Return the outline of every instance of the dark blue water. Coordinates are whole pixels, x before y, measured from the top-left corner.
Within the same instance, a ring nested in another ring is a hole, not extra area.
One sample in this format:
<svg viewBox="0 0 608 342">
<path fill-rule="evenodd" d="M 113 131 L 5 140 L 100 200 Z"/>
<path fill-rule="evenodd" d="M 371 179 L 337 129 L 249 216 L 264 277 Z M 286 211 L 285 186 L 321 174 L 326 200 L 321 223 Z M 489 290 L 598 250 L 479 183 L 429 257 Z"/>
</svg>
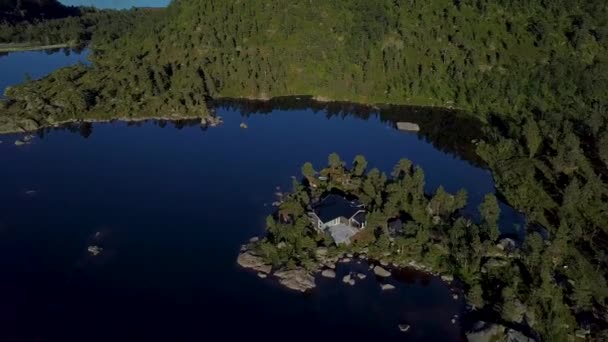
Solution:
<svg viewBox="0 0 608 342">
<path fill-rule="evenodd" d="M 460 326 L 449 321 L 464 305 L 452 299 L 451 288 L 437 279 L 414 273 L 393 280 L 399 291 L 383 293 L 372 275 L 352 288 L 338 280 L 320 279 L 318 288 L 308 295 L 295 294 L 236 266 L 235 261 L 240 245 L 252 236 L 262 234 L 276 187 L 287 190 L 305 160 L 323 166 L 329 153 L 337 152 L 348 162 L 357 154 L 365 154 L 370 164 L 388 172 L 400 158 L 407 157 L 424 168 L 429 192 L 442 184 L 451 192 L 463 187 L 469 191 L 471 212 L 485 193 L 494 191 L 490 173 L 473 161 L 464 160 L 467 152 L 454 147 L 454 153 L 445 153 L 449 148 L 431 140 L 432 133 L 413 134 L 396 131 L 392 122 L 374 112 L 367 115 L 335 114 L 331 109 L 271 108 L 266 115 L 223 104 L 216 109 L 225 121 L 222 126 L 205 130 L 198 125 L 160 122 L 94 124 L 47 131 L 28 146 L 15 147 L 13 142 L 19 135 L 0 135 L 0 309 L 0 341 L 161 340 L 249 339 L 251 335 L 269 340 L 365 340 L 458 341 L 461 335 Z M 46 59 L 62 56 L 33 52 L 0 57 L 0 70 L 3 84 L 18 83 L 25 72 L 40 75 L 52 71 Z M 104 247 L 102 255 L 92 258 L 86 251 L 91 243 Z M 405 336 L 396 327 L 405 320 L 413 326 Z M 512 225 L 515 214 L 511 211 L 502 219 Z M 60 65 L 78 61 L 70 55 Z M 339 276 L 352 266 L 340 265 Z M 27 62 L 20 63 L 18 56 L 27 56 Z M 248 129 L 239 128 L 240 122 L 247 122 Z M 367 265 L 354 265 L 362 271 Z"/>
<path fill-rule="evenodd" d="M 89 53 L 88 49 L 79 52 L 68 49 L 57 49 L 50 51 L 31 51 L 15 52 L 3 55 L 0 55 L 0 96 L 4 95 L 4 90 L 9 86 L 18 84 L 28 79 L 38 79 L 61 67 L 75 64 L 80 62 L 88 64 L 87 58 Z"/>
</svg>

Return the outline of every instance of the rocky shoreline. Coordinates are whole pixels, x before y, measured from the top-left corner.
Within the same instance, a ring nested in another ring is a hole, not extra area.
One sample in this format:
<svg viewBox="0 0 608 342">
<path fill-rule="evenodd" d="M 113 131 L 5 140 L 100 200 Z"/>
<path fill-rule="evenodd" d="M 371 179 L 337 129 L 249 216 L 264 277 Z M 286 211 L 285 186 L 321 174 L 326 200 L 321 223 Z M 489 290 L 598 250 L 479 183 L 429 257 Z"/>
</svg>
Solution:
<svg viewBox="0 0 608 342">
<path fill-rule="evenodd" d="M 223 120 L 220 116 L 211 115 L 203 117 L 193 116 L 169 116 L 165 117 L 159 116 L 150 116 L 133 118 L 131 117 L 121 117 L 98 119 L 93 118 L 87 119 L 74 119 L 58 121 L 47 124 L 40 124 L 32 119 L 22 119 L 19 124 L 8 124 L 2 125 L 0 121 L 0 134 L 26 133 L 48 128 L 57 128 L 66 125 L 78 123 L 107 123 L 119 121 L 120 122 L 141 122 L 151 120 L 165 120 L 169 121 L 192 120 L 200 119 L 201 126 L 214 127 L 223 124 Z"/>
<path fill-rule="evenodd" d="M 316 287 L 315 275 L 319 275 L 326 278 L 336 278 L 335 268 L 337 263 L 347 263 L 356 260 L 360 261 L 364 260 L 369 262 L 371 271 L 379 278 L 388 278 L 392 276 L 394 270 L 405 269 L 410 269 L 430 275 L 438 277 L 447 284 L 451 284 L 455 280 L 452 275 L 438 273 L 434 271 L 429 267 L 412 261 L 403 265 L 388 262 L 384 260 L 370 260 L 365 252 L 357 253 L 346 253 L 330 256 L 328 254 L 328 249 L 324 247 L 318 247 L 315 253 L 317 263 L 312 270 L 308 270 L 302 267 L 291 269 L 280 269 L 276 270 L 260 256 L 256 255 L 254 247 L 258 240 L 257 238 L 253 238 L 249 244 L 241 246 L 241 250 L 237 258 L 237 264 L 241 267 L 255 271 L 260 278 L 274 277 L 283 286 L 289 289 L 300 292 L 306 292 Z M 382 290 L 390 290 L 395 287 L 381 285 Z M 360 280 L 365 278 L 360 275 L 354 273 L 353 278 L 358 276 Z M 350 278 L 342 281 L 354 285 Z"/>
</svg>

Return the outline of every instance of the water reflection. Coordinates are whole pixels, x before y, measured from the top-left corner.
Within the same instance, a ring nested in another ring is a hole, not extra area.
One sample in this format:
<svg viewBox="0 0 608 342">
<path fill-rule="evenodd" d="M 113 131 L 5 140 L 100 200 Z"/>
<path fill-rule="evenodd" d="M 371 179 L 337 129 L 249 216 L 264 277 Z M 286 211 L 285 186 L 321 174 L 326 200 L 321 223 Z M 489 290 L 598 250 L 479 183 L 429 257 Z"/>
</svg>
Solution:
<svg viewBox="0 0 608 342">
<path fill-rule="evenodd" d="M 479 167 L 486 167 L 485 162 L 475 153 L 475 143 L 483 135 L 482 131 L 483 123 L 471 115 L 460 111 L 443 108 L 407 106 L 401 105 L 364 105 L 346 102 L 324 102 L 316 101 L 310 96 L 292 96 L 274 98 L 267 101 L 242 99 L 218 99 L 212 104 L 216 107 L 222 107 L 238 111 L 245 117 L 263 114 L 270 114 L 279 110 L 285 111 L 296 110 L 311 110 L 316 113 L 323 112 L 329 120 L 333 117 L 353 117 L 365 120 L 375 117 L 397 129 L 397 122 L 413 122 L 420 126 L 418 137 L 430 143 L 439 150 L 456 156 Z"/>
</svg>

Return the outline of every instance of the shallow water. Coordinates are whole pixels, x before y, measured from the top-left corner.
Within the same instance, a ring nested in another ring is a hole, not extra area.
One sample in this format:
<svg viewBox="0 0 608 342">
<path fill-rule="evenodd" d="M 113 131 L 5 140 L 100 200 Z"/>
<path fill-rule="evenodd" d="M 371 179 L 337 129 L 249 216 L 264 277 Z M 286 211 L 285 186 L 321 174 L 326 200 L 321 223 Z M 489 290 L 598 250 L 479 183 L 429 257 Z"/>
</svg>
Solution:
<svg viewBox="0 0 608 342">
<path fill-rule="evenodd" d="M 365 154 L 370 164 L 388 172 L 400 158 L 408 158 L 425 169 L 428 192 L 443 184 L 448 191 L 468 189 L 471 216 L 485 193 L 494 191 L 491 175 L 469 151 L 475 124 L 440 111 L 408 108 L 367 109 L 347 104 L 322 105 L 290 100 L 286 102 L 262 103 L 218 101 L 216 112 L 225 119 L 222 127 L 203 129 L 198 124 L 151 121 L 135 123 L 122 122 L 76 125 L 41 132 L 30 145 L 18 147 L 12 143 L 20 135 L 1 135 L 0 154 L 0 290 L 0 340 L 190 340 L 263 336 L 266 340 L 371 339 L 423 341 L 460 341 L 460 325 L 450 323 L 451 317 L 462 309 L 462 302 L 452 300 L 452 289 L 437 278 L 411 273 L 392 281 L 399 287 L 395 292 L 383 293 L 376 278 L 370 275 L 353 287 L 343 284 L 340 277 L 351 269 L 366 271 L 367 264 L 339 265 L 337 280 L 319 279 L 319 287 L 307 295 L 293 293 L 236 266 L 235 261 L 241 244 L 252 236 L 263 234 L 265 217 L 272 212 L 273 192 L 290 189 L 291 177 L 299 175 L 301 165 L 308 160 L 319 167 L 325 164 L 329 153 L 337 152 L 349 163 L 356 154 Z M 38 75 L 50 72 L 46 60 L 58 56 L 32 52 L 41 63 L 20 63 L 19 55 L 0 57 L 0 71 L 4 74 L 8 67 Z M 419 134 L 396 131 L 394 118 L 420 119 L 422 129 Z M 501 220 L 505 228 L 521 222 L 518 215 L 507 209 Z M 88 256 L 87 247 L 93 243 L 105 248 L 99 257 Z M 404 320 L 413 326 L 405 336 L 396 327 Z M 18 84 L 20 76 L 9 76 L 3 84 Z M 451 123 L 437 131 L 437 122 Z M 61 65 L 75 62 L 70 55 Z M 238 128 L 241 122 L 247 123 L 248 129 Z M 18 70 L 6 75 L 19 75 Z"/>
</svg>

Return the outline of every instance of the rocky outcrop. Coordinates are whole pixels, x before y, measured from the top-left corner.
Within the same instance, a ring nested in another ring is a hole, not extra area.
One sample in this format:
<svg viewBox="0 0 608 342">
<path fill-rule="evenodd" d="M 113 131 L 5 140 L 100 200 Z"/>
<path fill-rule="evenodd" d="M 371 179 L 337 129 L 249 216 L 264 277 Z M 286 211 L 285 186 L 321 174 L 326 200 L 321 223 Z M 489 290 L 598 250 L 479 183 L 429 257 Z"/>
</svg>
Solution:
<svg viewBox="0 0 608 342">
<path fill-rule="evenodd" d="M 385 291 L 394 290 L 395 288 L 395 286 L 391 284 L 382 284 L 381 287 L 382 290 Z"/>
<path fill-rule="evenodd" d="M 279 279 L 279 283 L 284 286 L 290 289 L 302 292 L 305 292 L 315 287 L 316 286 L 314 277 L 310 273 L 303 269 L 293 269 L 295 270 L 279 271 L 273 274 Z"/>
<path fill-rule="evenodd" d="M 254 270 L 258 272 L 267 274 L 270 273 L 272 268 L 271 265 L 266 264 L 264 260 L 260 257 L 253 254 L 250 250 L 246 250 L 237 257 L 237 263 L 242 267 Z"/>
<path fill-rule="evenodd" d="M 336 277 L 336 274 L 334 270 L 330 269 L 326 269 L 321 272 L 321 274 L 322 276 L 328 278 L 332 278 L 332 279 Z"/>
<path fill-rule="evenodd" d="M 536 340 L 526 336 L 521 332 L 502 326 L 502 325 L 481 321 L 474 324 L 472 331 L 466 334 L 467 338 L 469 342 L 487 342 L 496 341 L 519 342 L 536 342 Z"/>
<path fill-rule="evenodd" d="M 379 277 L 389 277 L 391 276 L 391 272 L 387 270 L 380 266 L 375 266 L 373 269 L 374 274 Z"/>
</svg>

